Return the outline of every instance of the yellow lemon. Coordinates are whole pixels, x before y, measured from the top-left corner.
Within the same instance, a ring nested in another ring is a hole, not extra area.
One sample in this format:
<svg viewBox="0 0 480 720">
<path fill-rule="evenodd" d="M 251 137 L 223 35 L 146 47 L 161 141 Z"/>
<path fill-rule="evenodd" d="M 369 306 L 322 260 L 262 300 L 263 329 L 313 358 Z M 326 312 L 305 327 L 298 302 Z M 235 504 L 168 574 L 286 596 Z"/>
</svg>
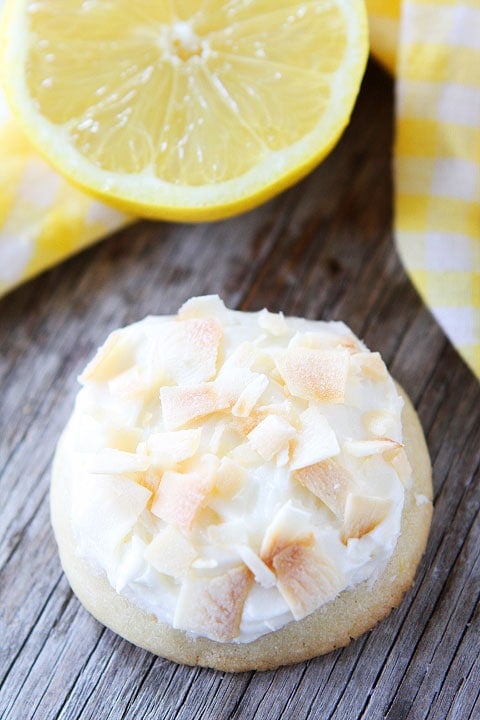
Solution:
<svg viewBox="0 0 480 720">
<path fill-rule="evenodd" d="M 3 82 L 14 111 L 31 141 L 62 173 L 88 191 L 123 209 L 150 217 L 191 221 L 216 219 L 247 210 L 294 183 L 316 165 L 334 145 L 348 121 L 359 88 L 367 57 L 368 39 L 364 0 L 8 0 L 2 28 Z"/>
</svg>

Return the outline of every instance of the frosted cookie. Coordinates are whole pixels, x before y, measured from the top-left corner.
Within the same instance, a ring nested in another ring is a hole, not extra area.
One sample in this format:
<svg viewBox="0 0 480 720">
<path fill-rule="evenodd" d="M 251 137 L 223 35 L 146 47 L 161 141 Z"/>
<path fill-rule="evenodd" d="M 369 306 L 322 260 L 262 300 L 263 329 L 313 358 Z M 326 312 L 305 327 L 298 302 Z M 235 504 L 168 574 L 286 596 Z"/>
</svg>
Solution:
<svg viewBox="0 0 480 720">
<path fill-rule="evenodd" d="M 348 643 L 389 613 L 410 586 L 426 543 L 431 516 L 431 468 L 422 430 L 410 402 L 393 381 L 378 353 L 370 352 L 342 322 L 313 322 L 263 311 L 251 314 L 228 310 L 216 295 L 188 300 L 174 317 L 150 317 L 112 333 L 79 378 L 83 386 L 55 457 L 51 494 L 52 520 L 64 569 L 79 600 L 97 619 L 137 645 L 181 663 L 203 665 L 230 671 L 271 668 L 316 656 Z"/>
</svg>

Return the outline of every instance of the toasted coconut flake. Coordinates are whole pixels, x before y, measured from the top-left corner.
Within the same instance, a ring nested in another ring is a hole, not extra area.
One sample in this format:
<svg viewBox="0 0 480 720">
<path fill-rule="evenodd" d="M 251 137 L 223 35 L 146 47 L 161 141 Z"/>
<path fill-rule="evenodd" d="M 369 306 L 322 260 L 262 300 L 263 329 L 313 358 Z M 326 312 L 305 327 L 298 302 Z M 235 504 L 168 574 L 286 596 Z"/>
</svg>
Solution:
<svg viewBox="0 0 480 720">
<path fill-rule="evenodd" d="M 256 412 L 260 415 L 278 415 L 288 420 L 292 420 L 296 418 L 296 414 L 292 406 L 292 403 L 288 400 L 284 400 L 284 401 L 260 405 L 256 408 Z"/>
<path fill-rule="evenodd" d="M 239 441 L 239 435 L 243 436 L 243 432 L 241 432 L 229 421 L 223 419 L 217 423 L 208 443 L 208 447 L 210 451 L 218 456 L 222 457 L 226 455 L 238 445 Z"/>
<path fill-rule="evenodd" d="M 289 348 L 283 357 L 278 362 L 278 369 L 284 380 L 290 393 L 294 396 L 309 400 L 324 402 L 342 403 L 345 398 L 345 390 L 349 364 L 349 353 L 345 350 L 323 350 L 297 346 Z"/>
<path fill-rule="evenodd" d="M 338 341 L 337 345 L 342 347 L 348 350 L 351 354 L 355 354 L 364 351 L 364 347 L 362 343 L 355 336 L 351 334 L 347 334 L 342 336 L 338 337 Z"/>
<path fill-rule="evenodd" d="M 216 375 L 217 360 L 223 335 L 223 328 L 215 318 L 199 318 L 186 320 L 174 319 L 156 326 L 156 339 L 152 344 L 153 364 L 161 370 L 160 375 L 163 384 L 167 385 L 194 386 L 209 380 Z"/>
<path fill-rule="evenodd" d="M 272 565 L 276 576 L 278 589 L 288 604 L 295 619 L 300 620 L 314 611 L 320 606 L 334 599 L 345 586 L 345 579 L 341 573 L 326 556 L 315 542 L 312 534 L 285 547 L 272 558 Z"/>
<path fill-rule="evenodd" d="M 340 451 L 336 435 L 325 416 L 316 407 L 310 407 L 300 415 L 300 428 L 297 436 L 293 444 L 292 457 L 290 466 L 292 470 L 298 469 L 312 465 L 325 459 L 337 455 Z"/>
<path fill-rule="evenodd" d="M 198 527 L 202 529 L 210 526 L 211 525 L 216 525 L 221 523 L 223 518 L 213 507 L 215 498 L 210 496 L 204 501 L 211 504 L 202 506 L 199 510 L 195 518 L 195 522 Z"/>
<path fill-rule="evenodd" d="M 254 410 L 249 417 L 232 417 L 228 424 L 228 428 L 232 431 L 237 434 L 237 444 L 238 442 L 238 436 L 243 439 L 247 437 L 249 433 L 253 431 L 256 426 L 258 425 L 262 418 Z"/>
<path fill-rule="evenodd" d="M 190 298 L 181 307 L 178 312 L 178 317 L 183 320 L 191 319 L 195 318 L 214 317 L 222 321 L 227 321 L 229 318 L 229 313 L 219 295 L 208 295 Z"/>
<path fill-rule="evenodd" d="M 403 447 L 402 444 L 388 438 L 380 438 L 375 440 L 349 441 L 345 441 L 343 447 L 351 455 L 358 457 L 367 457 L 371 455 L 380 454 L 394 450 L 399 450 Z"/>
<path fill-rule="evenodd" d="M 413 481 L 412 468 L 407 456 L 406 451 L 402 448 L 397 451 L 392 453 L 390 457 L 386 453 L 384 456 L 392 465 L 404 487 L 409 488 L 413 485 Z"/>
<path fill-rule="evenodd" d="M 178 384 L 195 384 L 209 380 L 216 375 L 216 365 L 220 344 L 223 338 L 223 328 L 216 318 L 201 318 L 177 322 L 173 350 L 173 356 L 174 367 L 172 375 Z"/>
<path fill-rule="evenodd" d="M 360 374 L 367 378 L 376 381 L 385 381 L 388 377 L 388 372 L 381 356 L 378 352 L 361 352 L 352 357 L 352 366 L 357 369 Z"/>
<path fill-rule="evenodd" d="M 228 365 L 222 367 L 216 379 L 212 384 L 216 391 L 221 402 L 227 407 L 233 407 L 237 402 L 244 391 L 253 381 L 257 379 L 258 375 L 247 368 Z"/>
<path fill-rule="evenodd" d="M 156 469 L 151 468 L 144 472 L 140 472 L 135 475 L 135 482 L 141 485 L 147 489 L 152 493 L 152 500 L 156 492 L 160 483 L 163 474 Z"/>
<path fill-rule="evenodd" d="M 232 415 L 240 417 L 248 417 L 257 403 L 260 399 L 267 387 L 269 382 L 265 374 L 258 374 L 244 389 L 240 394 L 232 409 Z"/>
<path fill-rule="evenodd" d="M 228 404 L 221 401 L 211 384 L 204 384 L 194 387 L 163 387 L 160 391 L 160 396 L 164 425 L 167 430 L 175 430 L 185 426 L 190 422 L 197 419 L 226 408 Z"/>
<path fill-rule="evenodd" d="M 358 539 L 370 532 L 382 522 L 387 516 L 391 507 L 391 501 L 387 499 L 376 497 L 367 497 L 351 493 L 347 497 L 345 507 L 345 513 L 343 531 L 343 537 L 345 542 L 349 539 L 354 538 Z"/>
<path fill-rule="evenodd" d="M 112 395 L 122 400 L 137 400 L 143 397 L 148 390 L 140 374 L 138 367 L 134 366 L 108 381 L 109 390 Z"/>
<path fill-rule="evenodd" d="M 86 466 L 87 472 L 94 474 L 120 475 L 129 473 L 142 472 L 146 471 L 150 465 L 150 461 L 148 457 L 140 454 L 128 452 L 110 448 L 106 448 L 91 455 L 87 462 Z"/>
<path fill-rule="evenodd" d="M 276 581 L 275 575 L 272 571 L 254 551 L 248 545 L 244 544 L 245 545 L 237 545 L 236 549 L 241 559 L 253 574 L 256 582 L 265 588 L 275 587 Z"/>
<path fill-rule="evenodd" d="M 222 642 L 227 642 L 235 639 L 239 635 L 241 618 L 245 601 L 253 581 L 253 576 L 245 566 L 241 565 L 213 578 L 189 577 L 183 582 L 174 617 L 174 627 L 195 633 Z"/>
<path fill-rule="evenodd" d="M 203 569 L 213 569 L 217 567 L 219 563 L 213 558 L 199 558 L 193 562 L 192 565 L 193 568 L 202 570 Z"/>
<path fill-rule="evenodd" d="M 202 429 L 191 429 L 178 431 L 157 433 L 152 433 L 148 438 L 146 444 L 146 449 L 151 458 L 153 465 L 167 469 L 173 468 L 176 464 L 192 457 L 198 450 L 200 443 Z"/>
<path fill-rule="evenodd" d="M 257 347 L 257 352 L 253 368 L 256 372 L 265 374 L 273 382 L 279 382 L 282 387 L 283 383 L 279 376 L 276 367 L 274 358 L 271 351 Z"/>
<path fill-rule="evenodd" d="M 310 514 L 296 507 L 289 501 L 280 508 L 276 514 L 265 532 L 260 551 L 261 559 L 270 567 L 274 556 L 298 540 L 301 540 L 310 533 Z"/>
<path fill-rule="evenodd" d="M 219 469 L 221 461 L 217 456 L 211 453 L 203 453 L 198 459 L 194 459 L 194 470 L 200 473 L 200 475 L 208 481 L 210 489 L 215 485 L 215 477 Z"/>
<path fill-rule="evenodd" d="M 297 470 L 293 475 L 296 480 L 315 495 L 339 518 L 343 517 L 344 509 L 348 493 L 354 488 L 354 480 L 351 474 L 339 463 L 334 459 L 327 459 L 313 465 Z"/>
<path fill-rule="evenodd" d="M 230 459 L 239 465 L 244 468 L 256 467 L 262 464 L 264 461 L 260 454 L 255 450 L 249 442 L 245 442 L 233 448 L 229 454 Z"/>
<path fill-rule="evenodd" d="M 280 509 L 267 529 L 262 543 L 260 555 L 264 563 L 273 570 L 276 576 L 278 588 L 288 604 L 295 618 L 300 620 L 322 604 L 334 598 L 344 586 L 343 576 L 328 560 L 319 547 L 310 528 L 309 515 L 288 502 Z"/>
<path fill-rule="evenodd" d="M 245 341 L 240 344 L 226 359 L 222 367 L 222 371 L 235 368 L 242 368 L 250 370 L 252 366 L 255 362 L 258 356 L 259 352 L 258 348 L 249 341 Z"/>
<path fill-rule="evenodd" d="M 120 330 L 116 330 L 110 334 L 104 344 L 98 349 L 96 354 L 79 377 L 79 382 L 84 385 L 90 382 L 105 382 L 128 369 L 133 364 L 134 358 L 134 345 L 127 337 L 124 331 Z"/>
<path fill-rule="evenodd" d="M 161 573 L 177 578 L 184 576 L 197 556 L 197 553 L 194 547 L 183 534 L 174 527 L 169 526 L 159 533 L 147 547 L 144 554 L 147 561 L 152 564 L 155 569 Z"/>
<path fill-rule="evenodd" d="M 397 422 L 393 413 L 381 410 L 375 411 L 376 410 L 367 412 L 363 416 L 363 421 L 367 431 L 378 438 L 392 437 L 396 433 L 398 420 Z"/>
<path fill-rule="evenodd" d="M 285 448 L 296 433 L 295 429 L 284 419 L 275 415 L 271 415 L 262 420 L 248 435 L 249 442 L 264 460 L 270 460 Z"/>
<path fill-rule="evenodd" d="M 141 440 L 143 434 L 141 429 L 137 427 L 130 427 L 116 426 L 112 425 L 107 427 L 107 437 L 108 447 L 118 450 L 134 453 L 135 452 L 139 452 L 137 448 Z"/>
<path fill-rule="evenodd" d="M 323 329 L 325 330 L 314 332 L 304 332 L 296 333 L 291 342 L 291 347 L 300 346 L 315 349 L 338 348 L 345 348 L 351 354 L 362 351 L 365 349 L 362 343 L 353 334 L 346 332 L 340 334 Z M 341 323 L 341 324 L 346 331 L 347 327 Z"/>
<path fill-rule="evenodd" d="M 258 314 L 258 323 L 259 327 L 276 337 L 280 337 L 288 334 L 289 331 L 283 312 L 275 313 L 270 313 L 267 309 L 263 309 Z"/>
<path fill-rule="evenodd" d="M 85 475 L 81 484 L 72 483 L 72 522 L 82 530 L 79 552 L 92 553 L 105 567 L 109 567 L 114 550 L 131 530 L 146 507 L 151 495 L 147 489 L 127 478 L 120 476 L 96 475 Z"/>
<path fill-rule="evenodd" d="M 242 467 L 227 457 L 223 457 L 215 474 L 215 491 L 223 498 L 229 498 L 234 496 L 241 490 L 245 483 L 246 473 Z"/>
<path fill-rule="evenodd" d="M 205 477 L 196 472 L 186 473 L 179 473 L 171 471 L 166 471 L 163 476 L 150 510 L 159 518 L 185 532 L 190 530 L 196 515 L 213 486 L 213 479 L 210 475 Z"/>
</svg>

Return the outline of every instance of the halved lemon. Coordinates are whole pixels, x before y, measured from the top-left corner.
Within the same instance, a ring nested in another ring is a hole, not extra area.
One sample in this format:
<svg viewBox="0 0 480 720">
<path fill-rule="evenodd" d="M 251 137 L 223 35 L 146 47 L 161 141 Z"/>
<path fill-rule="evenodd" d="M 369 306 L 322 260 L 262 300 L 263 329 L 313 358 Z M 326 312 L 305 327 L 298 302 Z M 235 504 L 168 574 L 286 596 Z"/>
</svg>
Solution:
<svg viewBox="0 0 480 720">
<path fill-rule="evenodd" d="M 366 15 L 362 0 L 8 0 L 3 25 L 3 81 L 12 106 L 30 140 L 63 174 L 92 193 L 117 206 L 145 216 L 190 221 L 221 218 L 252 208 L 298 180 L 316 165 L 334 145 L 348 121 L 361 82 L 368 50 Z"/>
</svg>

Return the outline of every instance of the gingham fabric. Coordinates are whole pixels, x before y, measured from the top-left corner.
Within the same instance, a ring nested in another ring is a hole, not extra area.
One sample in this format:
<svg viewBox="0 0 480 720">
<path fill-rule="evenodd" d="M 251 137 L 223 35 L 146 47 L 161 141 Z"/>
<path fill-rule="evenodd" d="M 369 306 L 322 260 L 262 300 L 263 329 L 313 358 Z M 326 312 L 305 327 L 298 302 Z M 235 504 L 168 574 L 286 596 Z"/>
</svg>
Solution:
<svg viewBox="0 0 480 720">
<path fill-rule="evenodd" d="M 431 0 L 406 0 L 395 2 L 367 0 L 371 21 L 372 48 L 387 67 L 395 69 L 396 79 L 395 208 L 395 230 L 398 251 L 416 288 L 446 333 L 475 373 L 480 377 L 480 0 Z M 386 38 L 397 39 L 396 50 L 393 54 Z"/>
<path fill-rule="evenodd" d="M 370 19 L 372 52 L 396 77 L 397 112 L 395 154 L 395 232 L 398 251 L 414 284 L 438 321 L 471 368 L 480 377 L 480 0 L 367 0 Z M 54 172 L 31 148 L 10 116 L 0 88 L 0 295 L 27 278 L 127 223 L 129 218 L 88 197 Z"/>
</svg>

